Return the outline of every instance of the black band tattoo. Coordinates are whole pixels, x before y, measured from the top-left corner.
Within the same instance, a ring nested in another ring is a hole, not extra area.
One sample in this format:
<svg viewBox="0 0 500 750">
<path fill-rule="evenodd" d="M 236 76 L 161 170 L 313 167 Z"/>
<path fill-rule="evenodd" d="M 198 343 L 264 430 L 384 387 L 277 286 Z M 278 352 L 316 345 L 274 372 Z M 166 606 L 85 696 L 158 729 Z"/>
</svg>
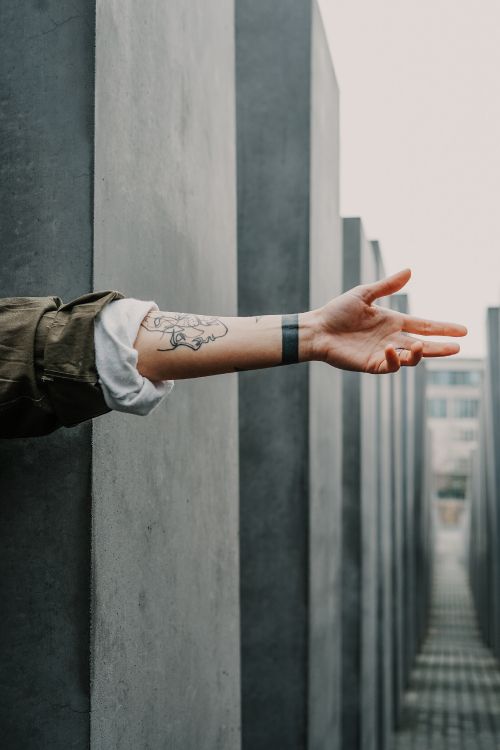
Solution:
<svg viewBox="0 0 500 750">
<path fill-rule="evenodd" d="M 282 365 L 299 363 L 299 318 L 298 314 L 282 315 Z"/>
<path fill-rule="evenodd" d="M 181 346 L 185 346 L 195 351 L 199 350 L 202 345 L 223 337 L 228 333 L 228 329 L 222 321 L 215 317 L 207 317 L 190 314 L 174 313 L 163 313 L 151 311 L 140 325 L 147 330 L 161 333 L 161 345 L 156 351 L 171 351 Z"/>
</svg>

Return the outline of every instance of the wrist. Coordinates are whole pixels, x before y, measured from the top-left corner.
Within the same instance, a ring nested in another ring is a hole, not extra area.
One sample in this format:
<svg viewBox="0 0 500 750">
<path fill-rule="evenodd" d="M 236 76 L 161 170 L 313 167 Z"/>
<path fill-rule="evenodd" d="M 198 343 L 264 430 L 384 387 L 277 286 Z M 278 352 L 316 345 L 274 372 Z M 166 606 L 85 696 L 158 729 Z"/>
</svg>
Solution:
<svg viewBox="0 0 500 750">
<path fill-rule="evenodd" d="M 321 361 L 325 358 L 322 355 L 320 343 L 320 310 L 312 310 L 299 314 L 299 362 L 316 361 Z"/>
</svg>

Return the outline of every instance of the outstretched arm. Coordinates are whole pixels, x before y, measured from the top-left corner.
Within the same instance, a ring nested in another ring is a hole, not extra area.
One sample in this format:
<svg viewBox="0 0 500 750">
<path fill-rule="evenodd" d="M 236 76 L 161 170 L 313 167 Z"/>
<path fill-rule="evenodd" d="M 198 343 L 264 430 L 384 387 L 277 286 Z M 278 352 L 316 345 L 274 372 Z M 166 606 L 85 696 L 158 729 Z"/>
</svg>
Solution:
<svg viewBox="0 0 500 750">
<path fill-rule="evenodd" d="M 391 277 L 371 284 L 358 286 L 317 309 L 299 314 L 250 317 L 223 317 L 156 311 L 150 313 L 143 321 L 134 347 L 138 350 L 138 368 L 140 373 L 153 381 L 189 378 L 317 360 L 339 368 L 379 374 L 398 371 L 401 366 L 415 366 L 424 357 L 455 355 L 460 349 L 458 344 L 423 341 L 410 334 L 460 337 L 468 333 L 463 325 L 428 321 L 374 305 L 377 299 L 396 293 L 408 282 L 412 272 L 405 270 Z"/>
</svg>

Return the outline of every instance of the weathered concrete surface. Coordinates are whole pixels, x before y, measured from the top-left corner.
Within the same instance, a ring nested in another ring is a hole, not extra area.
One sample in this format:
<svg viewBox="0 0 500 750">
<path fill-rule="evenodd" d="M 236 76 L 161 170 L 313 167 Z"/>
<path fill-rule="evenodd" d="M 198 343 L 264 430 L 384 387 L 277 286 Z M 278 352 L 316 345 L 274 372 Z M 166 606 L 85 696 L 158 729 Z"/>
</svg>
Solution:
<svg viewBox="0 0 500 750">
<path fill-rule="evenodd" d="M 310 492 L 309 631 L 309 712 L 308 729 L 310 750 L 326 750 L 340 745 L 341 607 L 341 487 L 342 449 L 341 372 L 314 362 L 310 369 L 309 418 Z M 315 309 L 342 291 L 342 225 L 339 213 L 339 111 L 338 88 L 319 7 L 314 2 L 312 25 L 311 157 L 310 208 L 310 306 Z"/>
<path fill-rule="evenodd" d="M 402 658 L 402 672 L 403 686 L 407 688 L 415 656 L 416 643 L 415 632 L 415 600 L 416 576 L 414 546 L 415 537 L 414 532 L 414 501 L 413 488 L 415 471 L 420 471 L 422 467 L 416 464 L 415 439 L 415 419 L 425 419 L 426 415 L 416 414 L 415 391 L 415 382 L 418 369 L 406 369 L 402 379 L 403 426 L 403 456 L 404 466 L 403 503 L 403 516 L 402 520 L 403 532 L 402 540 L 403 572 L 403 626 L 404 640 Z M 406 301 L 406 312 L 409 312 L 409 305 Z"/>
<path fill-rule="evenodd" d="M 500 380 L 499 376 L 500 364 L 500 308 L 489 308 L 487 318 L 488 358 L 487 376 L 488 400 L 485 405 L 487 439 L 488 445 L 486 457 L 487 465 L 487 489 L 488 551 L 487 564 L 489 583 L 489 594 L 488 611 L 481 616 L 489 618 L 490 645 L 497 658 L 500 658 L 500 509 L 499 505 L 500 487 Z"/>
<path fill-rule="evenodd" d="M 404 637 L 402 677 L 404 686 L 407 686 L 411 671 L 428 624 L 431 567 L 425 549 L 431 556 L 431 548 L 429 467 L 427 463 L 427 456 L 430 449 L 429 438 L 425 425 L 426 421 L 425 383 L 426 377 L 425 363 L 421 363 L 417 368 L 406 369 L 402 375 L 404 428 L 403 437 L 403 466 L 405 473 L 403 489 L 403 571 L 404 589 L 403 594 L 404 610 L 403 629 Z"/>
<path fill-rule="evenodd" d="M 378 470 L 378 492 L 376 510 L 377 547 L 378 565 L 377 570 L 378 614 L 377 649 L 378 654 L 376 699 L 377 703 L 377 747 L 381 750 L 387 747 L 393 721 L 392 702 L 393 676 L 393 580 L 392 575 L 393 553 L 392 535 L 393 517 L 393 485 L 392 438 L 393 416 L 392 412 L 393 378 L 390 376 L 377 379 L 377 424 Z M 389 300 L 383 300 L 386 305 Z"/>
<path fill-rule="evenodd" d="M 485 381 L 483 387 L 483 401 L 481 409 L 478 447 L 473 458 L 472 474 L 473 478 L 470 514 L 469 545 L 469 570 L 471 586 L 477 615 L 484 640 L 491 646 L 494 640 L 495 610 L 499 608 L 495 598 L 494 586 L 495 574 L 493 563 L 496 555 L 495 542 L 495 514 L 490 495 L 492 473 L 491 458 L 494 454 L 490 430 L 491 420 L 490 380 L 491 367 L 488 360 L 485 370 Z"/>
<path fill-rule="evenodd" d="M 240 376 L 241 557 L 243 746 L 252 750 L 270 748 L 332 747 L 338 732 L 338 688 L 339 608 L 337 594 L 339 471 L 339 375 L 321 367 L 311 369 L 311 388 L 306 365 Z M 236 1 L 238 156 L 239 314 L 299 311 L 323 302 L 340 290 L 340 222 L 338 213 L 338 91 L 318 9 L 307 0 L 270 3 L 259 0 Z"/>
<path fill-rule="evenodd" d="M 405 684 L 405 675 L 404 646 L 407 635 L 404 629 L 405 607 L 404 592 L 410 581 L 406 578 L 405 561 L 405 551 L 406 515 L 408 499 L 407 494 L 408 453 L 407 448 L 408 435 L 412 428 L 407 419 L 407 404 L 408 394 L 407 381 L 410 370 L 403 367 L 397 375 L 389 379 L 391 383 L 391 456 L 392 470 L 391 475 L 392 483 L 391 494 L 392 498 L 390 520 L 391 538 L 392 628 L 392 652 L 393 678 L 391 702 L 392 706 L 391 724 L 399 720 Z M 406 295 L 401 294 L 391 297 L 391 308 L 402 313 L 408 313 L 408 299 Z"/>
<path fill-rule="evenodd" d="M 88 599 L 90 551 L 90 425 L 71 430 L 63 430 L 43 439 L 4 441 L 0 442 L 0 550 L 2 615 L 0 619 L 1 658 L 0 729 L 3 748 L 67 750 L 87 748 L 89 740 Z M 1 71 L 0 148 L 2 175 L 0 186 L 1 265 L 0 296 L 59 294 L 66 300 L 91 290 L 92 248 L 93 82 L 94 7 L 83 0 L 35 3 L 22 3 L 5 0 L 0 7 L 0 67 Z"/>
<path fill-rule="evenodd" d="M 403 723 L 391 746 L 396 750 L 406 750 L 410 748 L 425 748 L 429 750 L 441 750 L 445 748 L 473 748 L 482 747 L 494 750 L 500 746 L 500 727 L 498 721 L 498 695 L 500 688 L 500 672 L 496 657 L 484 644 L 478 634 L 477 621 L 463 564 L 464 542 L 463 528 L 437 530 L 437 548 L 432 607 L 428 632 L 421 652 L 418 656 L 405 702 Z"/>
<path fill-rule="evenodd" d="M 389 745 L 393 724 L 393 703 L 392 696 L 394 680 L 393 635 L 393 604 L 394 600 L 393 563 L 393 548 L 394 476 L 393 450 L 394 440 L 394 429 L 398 427 L 393 407 L 393 399 L 395 386 L 394 377 L 376 378 L 375 389 L 377 430 L 376 436 L 377 464 L 377 477 L 372 481 L 377 481 L 378 490 L 376 515 L 378 568 L 377 569 L 377 598 L 378 626 L 376 639 L 378 656 L 377 667 L 376 715 L 377 719 L 377 747 L 383 750 Z M 375 260 L 375 274 L 378 279 L 386 276 L 379 241 L 371 241 L 371 245 Z M 377 301 L 381 306 L 391 307 L 392 299 L 387 297 Z"/>
<path fill-rule="evenodd" d="M 430 473 L 432 445 L 426 424 L 426 370 L 424 364 L 415 369 L 414 387 L 414 412 L 415 418 L 413 430 L 414 438 L 414 461 L 415 467 L 413 487 L 413 512 L 411 523 L 413 530 L 415 601 L 414 609 L 415 615 L 414 649 L 415 653 L 419 650 L 427 630 L 431 591 L 432 555 L 432 531 L 430 479 Z"/>
<path fill-rule="evenodd" d="M 378 744 L 377 718 L 379 711 L 377 700 L 379 688 L 377 661 L 379 576 L 378 537 L 379 490 L 378 417 L 378 380 L 357 373 L 343 372 L 343 466 L 342 471 L 343 493 L 342 518 L 342 745 L 353 750 L 374 750 Z M 371 244 L 366 240 L 360 219 L 350 218 L 343 221 L 343 251 L 344 255 L 343 282 L 344 290 L 375 280 L 377 273 L 376 258 Z"/>
<path fill-rule="evenodd" d="M 500 363 L 500 308 L 489 308 L 487 315 L 487 353 L 483 391 L 483 401 L 481 409 L 479 445 L 474 465 L 473 498 L 471 505 L 471 520 L 469 562 L 472 588 L 479 621 L 483 635 L 497 657 L 500 656 L 500 514 L 498 504 L 500 485 L 500 381 L 498 375 Z"/>
<path fill-rule="evenodd" d="M 500 349 L 500 309 L 490 308 L 487 315 L 487 331 L 488 353 L 485 364 L 478 442 L 478 446 L 473 458 L 469 550 L 469 568 L 471 585 L 475 606 L 483 637 L 490 647 L 494 646 L 495 636 L 495 626 L 499 603 L 495 589 L 498 578 L 498 572 L 495 568 L 498 559 L 497 504 L 498 491 L 496 461 L 498 447 L 495 443 L 494 432 L 495 419 L 494 412 L 499 408 L 493 396 L 498 395 L 498 379 L 497 375 Z"/>
<path fill-rule="evenodd" d="M 405 368 L 393 375 L 375 378 L 353 373 L 343 373 L 343 490 L 342 561 L 343 570 L 342 717 L 342 745 L 351 749 L 385 750 L 390 746 L 393 729 L 399 720 L 402 696 L 415 654 L 427 627 L 430 596 L 430 576 L 432 564 L 432 530 L 429 479 L 429 447 L 425 426 L 425 367 Z M 367 243 L 360 219 L 344 219 L 344 289 L 385 276 L 379 242 Z M 381 305 L 403 313 L 409 310 L 405 294 L 379 300 Z"/>
<path fill-rule="evenodd" d="M 244 750 L 305 747 L 307 739 L 308 581 L 308 374 L 306 365 L 240 375 L 240 483 L 242 687 L 242 741 Z M 311 11 L 309 0 L 269 3 L 264 0 L 236 0 L 236 44 L 238 176 L 238 298 L 240 315 L 306 310 L 309 302 L 309 148 Z"/>
<path fill-rule="evenodd" d="M 218 750 L 239 748 L 239 691 L 237 399 L 237 378 L 226 376 L 178 383 L 169 403 L 146 419 L 116 414 L 96 422 L 93 449 L 93 513 L 92 750 L 127 749 Z M 229 0 L 208 4 L 201 0 L 172 4 L 154 0 L 144 5 L 125 0 L 113 0 L 97 4 L 96 73 L 95 239 L 94 286 L 112 286 L 133 296 L 156 300 L 162 309 L 232 315 L 236 312 L 236 243 L 233 7 Z"/>
</svg>

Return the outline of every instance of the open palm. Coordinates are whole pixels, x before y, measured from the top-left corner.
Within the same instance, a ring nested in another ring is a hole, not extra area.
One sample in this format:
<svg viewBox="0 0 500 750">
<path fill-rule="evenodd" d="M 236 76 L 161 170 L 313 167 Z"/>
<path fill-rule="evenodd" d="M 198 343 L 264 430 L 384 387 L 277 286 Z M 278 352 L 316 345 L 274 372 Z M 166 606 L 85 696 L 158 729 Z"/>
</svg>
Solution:
<svg viewBox="0 0 500 750">
<path fill-rule="evenodd" d="M 459 337 L 467 334 L 467 329 L 462 325 L 425 320 L 375 305 L 376 300 L 394 294 L 403 288 L 411 277 L 411 271 L 407 269 L 393 276 L 371 284 L 358 286 L 331 301 L 319 310 L 321 333 L 321 359 L 338 368 L 377 374 L 396 372 L 402 366 L 415 366 L 425 357 L 436 357 L 453 355 L 460 351 L 459 344 L 420 341 L 409 334 Z"/>
</svg>

